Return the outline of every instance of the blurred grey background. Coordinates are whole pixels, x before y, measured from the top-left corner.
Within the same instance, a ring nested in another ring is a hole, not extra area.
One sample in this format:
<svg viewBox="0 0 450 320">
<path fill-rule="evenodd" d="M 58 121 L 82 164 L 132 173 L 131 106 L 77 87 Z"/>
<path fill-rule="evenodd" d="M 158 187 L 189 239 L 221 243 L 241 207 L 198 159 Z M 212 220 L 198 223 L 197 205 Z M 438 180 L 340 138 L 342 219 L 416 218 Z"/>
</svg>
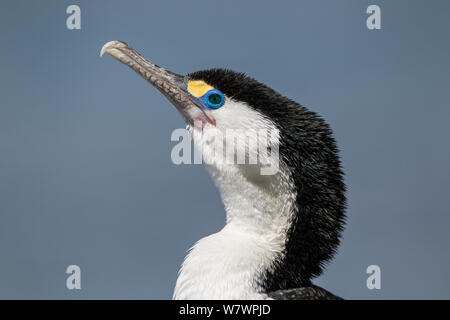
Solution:
<svg viewBox="0 0 450 320">
<path fill-rule="evenodd" d="M 446 1 L 118 1 L 4 1 L 0 9 L 0 298 L 44 299 L 111 298 L 166 299 L 171 297 L 178 270 L 187 249 L 198 239 L 219 230 L 224 224 L 225 213 L 217 191 L 204 168 L 199 165 L 174 165 L 170 160 L 170 151 L 176 143 L 170 141 L 171 131 L 184 125 L 182 119 L 162 95 L 134 73 L 108 56 L 100 59 L 98 53 L 105 42 L 116 39 L 126 41 L 156 63 L 182 74 L 210 67 L 225 67 L 245 72 L 322 115 L 333 127 L 341 151 L 348 188 L 348 223 L 338 254 L 316 283 L 345 298 L 392 299 L 450 298 L 449 210 L 450 158 L 450 42 L 450 2 Z M 66 287 L 66 267 L 71 264 L 80 265 L 82 275 L 82 289 L 69 291 Z M 373 31 L 366 29 L 366 7 L 377 3 L 381 8 L 382 29 Z M 381 290 L 367 290 L 366 285 L 366 267 L 373 264 L 381 266 Z M 81 30 L 67 30 L 66 9 L 71 3 L 81 6 Z"/>
</svg>

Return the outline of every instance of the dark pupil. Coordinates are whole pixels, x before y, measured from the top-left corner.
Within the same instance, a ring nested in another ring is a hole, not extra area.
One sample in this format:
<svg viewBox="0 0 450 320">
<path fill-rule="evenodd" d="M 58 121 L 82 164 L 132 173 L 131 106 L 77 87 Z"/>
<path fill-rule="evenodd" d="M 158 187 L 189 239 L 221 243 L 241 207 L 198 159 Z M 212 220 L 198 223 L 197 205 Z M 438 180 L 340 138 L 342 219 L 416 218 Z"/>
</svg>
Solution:
<svg viewBox="0 0 450 320">
<path fill-rule="evenodd" d="M 220 95 L 216 94 L 211 94 L 208 99 L 209 99 L 209 101 L 213 104 L 220 104 L 221 100 L 221 99 Z"/>
</svg>

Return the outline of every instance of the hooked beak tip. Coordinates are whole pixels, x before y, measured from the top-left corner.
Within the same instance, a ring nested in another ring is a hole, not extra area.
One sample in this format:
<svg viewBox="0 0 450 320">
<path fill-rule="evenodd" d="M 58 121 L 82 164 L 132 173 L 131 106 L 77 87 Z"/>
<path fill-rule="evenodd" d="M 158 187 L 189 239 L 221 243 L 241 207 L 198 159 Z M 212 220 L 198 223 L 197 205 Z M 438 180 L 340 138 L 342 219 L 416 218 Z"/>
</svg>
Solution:
<svg viewBox="0 0 450 320">
<path fill-rule="evenodd" d="M 105 43 L 102 48 L 100 53 L 100 57 L 102 57 L 105 52 L 110 54 L 110 52 L 111 50 L 123 48 L 128 47 L 128 44 L 124 43 L 126 42 L 118 41 L 112 41 Z"/>
</svg>

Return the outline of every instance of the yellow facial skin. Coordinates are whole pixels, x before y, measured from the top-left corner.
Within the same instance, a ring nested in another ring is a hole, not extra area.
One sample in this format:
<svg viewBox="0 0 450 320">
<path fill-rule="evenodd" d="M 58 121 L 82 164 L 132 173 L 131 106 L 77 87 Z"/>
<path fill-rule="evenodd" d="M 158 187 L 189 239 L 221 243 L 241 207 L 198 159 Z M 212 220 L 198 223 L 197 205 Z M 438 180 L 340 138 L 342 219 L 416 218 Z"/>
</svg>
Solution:
<svg viewBox="0 0 450 320">
<path fill-rule="evenodd" d="M 199 80 L 195 80 L 191 81 L 188 81 L 187 88 L 189 93 L 193 96 L 197 98 L 201 97 L 205 94 L 210 90 L 214 88 L 203 81 Z"/>
</svg>

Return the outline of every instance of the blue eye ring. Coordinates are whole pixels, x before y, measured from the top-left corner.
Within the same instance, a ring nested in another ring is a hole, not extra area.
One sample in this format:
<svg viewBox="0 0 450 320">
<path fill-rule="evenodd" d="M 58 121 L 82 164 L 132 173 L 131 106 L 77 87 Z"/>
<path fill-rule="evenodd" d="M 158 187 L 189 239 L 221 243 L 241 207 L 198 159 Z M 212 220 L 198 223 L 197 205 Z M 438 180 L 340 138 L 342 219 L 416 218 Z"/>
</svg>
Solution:
<svg viewBox="0 0 450 320">
<path fill-rule="evenodd" d="M 213 109 L 217 109 L 223 106 L 223 105 L 225 101 L 224 96 L 220 91 L 215 89 L 211 89 L 202 97 L 203 101 L 208 108 Z"/>
</svg>

